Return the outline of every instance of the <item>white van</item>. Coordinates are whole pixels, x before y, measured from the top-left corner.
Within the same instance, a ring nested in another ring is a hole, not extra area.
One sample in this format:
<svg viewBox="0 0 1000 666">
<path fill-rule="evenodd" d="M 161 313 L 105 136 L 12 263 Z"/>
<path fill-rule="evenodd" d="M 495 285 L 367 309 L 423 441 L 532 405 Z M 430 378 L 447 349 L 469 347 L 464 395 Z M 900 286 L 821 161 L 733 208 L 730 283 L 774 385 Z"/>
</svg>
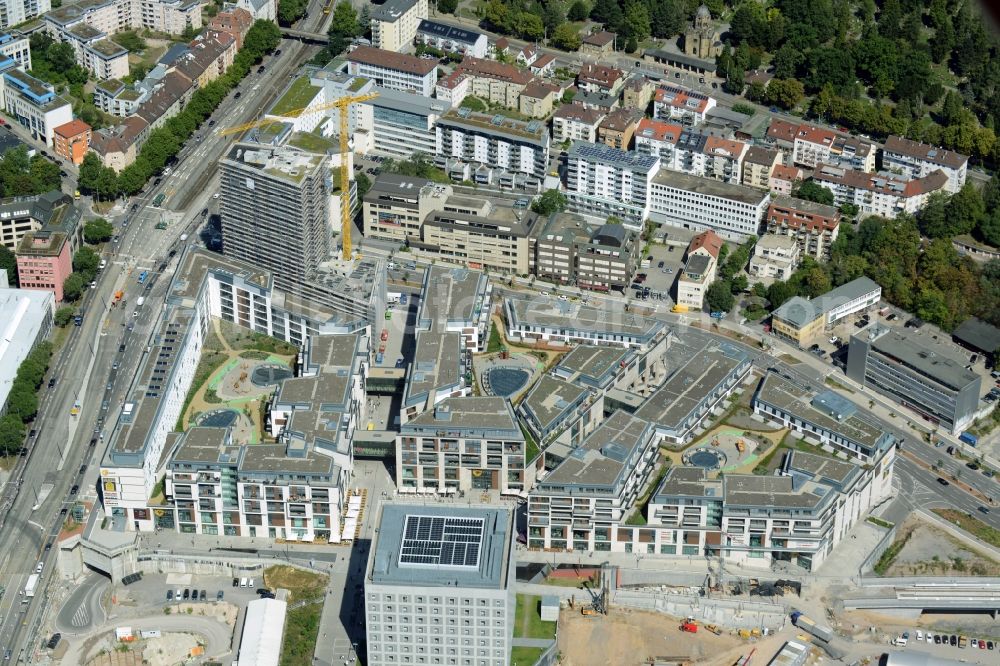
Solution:
<svg viewBox="0 0 1000 666">
<path fill-rule="evenodd" d="M 253 578 L 249 578 L 247 587 L 252 588 L 254 587 L 254 580 Z"/>
<path fill-rule="evenodd" d="M 99 269 L 102 270 L 107 266 L 107 260 L 102 258 L 99 265 Z"/>
<path fill-rule="evenodd" d="M 240 588 L 244 588 L 248 587 L 248 579 L 245 577 L 241 577 L 240 580 Z"/>
</svg>

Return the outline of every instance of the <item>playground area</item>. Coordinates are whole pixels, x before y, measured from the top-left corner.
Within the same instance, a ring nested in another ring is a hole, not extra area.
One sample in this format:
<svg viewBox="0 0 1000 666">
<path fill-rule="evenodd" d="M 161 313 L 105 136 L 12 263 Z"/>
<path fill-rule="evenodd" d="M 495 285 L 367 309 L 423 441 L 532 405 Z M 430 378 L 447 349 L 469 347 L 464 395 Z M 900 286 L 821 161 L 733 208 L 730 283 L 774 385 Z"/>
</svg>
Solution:
<svg viewBox="0 0 1000 666">
<path fill-rule="evenodd" d="M 711 473 L 728 472 L 749 473 L 763 457 L 781 442 L 784 431 L 766 432 L 756 432 L 725 425 L 721 425 L 708 432 L 682 452 L 666 452 L 675 462 L 702 467 Z"/>
<path fill-rule="evenodd" d="M 238 341 L 236 345 L 230 344 L 229 336 L 217 329 L 210 344 L 206 344 L 203 361 L 209 356 L 214 364 L 199 385 L 192 387 L 188 407 L 181 422 L 185 429 L 195 425 L 211 427 L 232 427 L 234 443 L 251 444 L 260 442 L 264 431 L 263 410 L 277 385 L 294 374 L 291 365 L 294 355 L 239 348 Z"/>
</svg>

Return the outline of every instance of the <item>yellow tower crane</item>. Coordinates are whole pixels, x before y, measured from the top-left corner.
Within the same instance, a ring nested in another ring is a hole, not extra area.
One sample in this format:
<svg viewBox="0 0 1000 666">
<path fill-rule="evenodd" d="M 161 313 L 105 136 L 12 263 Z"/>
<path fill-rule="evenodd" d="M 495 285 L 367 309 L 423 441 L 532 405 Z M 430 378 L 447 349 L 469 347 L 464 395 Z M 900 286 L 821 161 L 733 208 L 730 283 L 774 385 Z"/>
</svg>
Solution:
<svg viewBox="0 0 1000 666">
<path fill-rule="evenodd" d="M 335 108 L 339 110 L 339 122 L 340 128 L 339 151 L 341 159 L 340 174 L 342 229 L 342 256 L 344 260 L 349 260 L 352 254 L 350 200 L 350 168 L 348 164 L 348 156 L 350 152 L 349 122 L 348 113 L 350 105 L 367 101 L 378 97 L 378 93 L 366 93 L 366 94 L 342 97 L 332 101 L 284 113 L 281 117 L 297 117 L 306 112 L 322 111 Z M 241 133 L 254 128 L 274 122 L 281 122 L 280 117 L 265 118 L 220 130 L 218 134 L 222 136 Z"/>
</svg>

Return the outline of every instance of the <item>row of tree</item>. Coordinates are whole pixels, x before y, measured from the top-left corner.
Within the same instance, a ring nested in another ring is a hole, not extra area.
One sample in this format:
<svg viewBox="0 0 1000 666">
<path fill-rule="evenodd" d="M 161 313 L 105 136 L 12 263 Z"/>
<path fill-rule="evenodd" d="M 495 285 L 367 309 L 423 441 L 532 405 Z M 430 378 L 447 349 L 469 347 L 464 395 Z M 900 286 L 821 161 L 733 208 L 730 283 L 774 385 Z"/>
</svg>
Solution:
<svg viewBox="0 0 1000 666">
<path fill-rule="evenodd" d="M 130 195 L 139 192 L 153 175 L 160 173 L 170 159 L 176 156 L 182 146 L 198 128 L 214 111 L 222 101 L 265 55 L 274 51 L 280 43 L 281 35 L 279 28 L 271 21 L 257 20 L 250 29 L 232 65 L 223 76 L 198 89 L 181 112 L 168 120 L 163 126 L 150 132 L 135 162 L 116 174 L 111 168 L 103 166 L 99 158 L 92 151 L 86 155 L 80 167 L 79 190 L 100 199 L 113 199 L 123 194 Z"/>
<path fill-rule="evenodd" d="M 0 420 L 0 453 L 7 455 L 15 455 L 23 447 L 27 426 L 36 416 L 39 404 L 38 392 L 50 362 L 53 349 L 50 342 L 42 341 L 30 352 L 20 365 L 8 395 L 6 413 Z"/>
</svg>

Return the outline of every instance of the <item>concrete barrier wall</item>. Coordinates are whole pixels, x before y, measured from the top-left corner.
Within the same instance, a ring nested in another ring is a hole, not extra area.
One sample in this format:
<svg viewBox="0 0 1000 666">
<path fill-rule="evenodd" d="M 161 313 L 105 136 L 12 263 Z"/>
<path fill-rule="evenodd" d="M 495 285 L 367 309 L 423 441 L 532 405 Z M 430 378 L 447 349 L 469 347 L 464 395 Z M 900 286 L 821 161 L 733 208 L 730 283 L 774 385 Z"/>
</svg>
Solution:
<svg viewBox="0 0 1000 666">
<path fill-rule="evenodd" d="M 771 630 L 778 630 L 785 626 L 787 619 L 785 607 L 775 604 L 722 599 L 709 599 L 694 595 L 665 593 L 660 591 L 618 590 L 614 594 L 612 603 L 620 606 L 667 614 L 678 618 L 693 617 L 700 621 L 730 628 L 767 628 Z"/>
<path fill-rule="evenodd" d="M 662 585 L 692 587 L 700 587 L 704 585 L 706 578 L 705 573 L 672 571 L 666 570 L 654 570 L 618 568 L 618 579 L 620 587 L 646 587 Z"/>
</svg>

